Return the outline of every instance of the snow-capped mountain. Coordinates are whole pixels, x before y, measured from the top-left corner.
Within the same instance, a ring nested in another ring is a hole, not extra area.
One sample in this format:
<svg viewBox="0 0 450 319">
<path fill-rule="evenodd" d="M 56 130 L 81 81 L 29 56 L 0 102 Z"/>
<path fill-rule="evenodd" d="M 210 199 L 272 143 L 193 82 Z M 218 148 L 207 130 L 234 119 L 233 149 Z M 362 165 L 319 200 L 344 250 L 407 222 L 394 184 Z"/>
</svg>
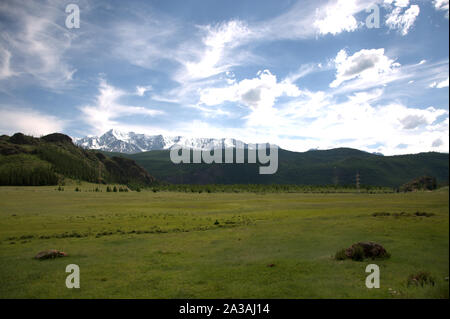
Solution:
<svg viewBox="0 0 450 319">
<path fill-rule="evenodd" d="M 136 153 L 154 150 L 162 150 L 169 149 L 175 145 L 179 145 L 183 147 L 195 149 L 209 149 L 235 147 L 236 143 L 242 143 L 244 142 L 229 138 L 213 139 L 215 138 L 196 138 L 177 136 L 173 137 L 169 137 L 161 135 L 155 135 L 137 134 L 133 132 L 125 133 L 112 129 L 100 136 L 91 136 L 80 138 L 72 138 L 75 144 L 87 149 L 97 149 L 105 151 L 125 153 Z"/>
</svg>

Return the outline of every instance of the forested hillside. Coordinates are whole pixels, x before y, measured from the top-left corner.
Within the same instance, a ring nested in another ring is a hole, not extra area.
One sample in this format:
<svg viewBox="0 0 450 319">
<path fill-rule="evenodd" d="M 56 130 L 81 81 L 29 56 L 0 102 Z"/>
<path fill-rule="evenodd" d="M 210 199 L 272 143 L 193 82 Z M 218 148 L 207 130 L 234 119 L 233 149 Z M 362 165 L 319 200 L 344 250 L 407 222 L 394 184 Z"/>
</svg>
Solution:
<svg viewBox="0 0 450 319">
<path fill-rule="evenodd" d="M 5 135 L 0 137 L 0 185 L 54 185 L 63 182 L 65 178 L 80 180 L 96 183 L 114 183 L 127 184 L 132 187 L 149 185 L 155 182 L 154 178 L 132 160 L 119 157 L 109 157 L 97 151 L 85 150 L 73 144 L 71 138 L 63 134 L 55 133 L 39 138 L 24 135 L 19 132 L 10 137 Z"/>
<path fill-rule="evenodd" d="M 339 148 L 328 150 L 316 150 L 304 152 L 292 152 L 280 149 L 278 171 L 272 175 L 259 175 L 258 170 L 260 164 L 173 164 L 170 160 L 169 151 L 153 151 L 134 154 L 121 154 L 115 153 L 116 156 L 123 156 L 134 160 L 152 174 L 159 180 L 179 184 L 286 184 L 309 185 L 355 185 L 357 173 L 359 176 L 361 185 L 398 187 L 420 176 L 430 176 L 435 177 L 439 185 L 447 185 L 449 178 L 449 154 L 431 152 L 396 156 L 382 156 L 347 148 Z"/>
</svg>

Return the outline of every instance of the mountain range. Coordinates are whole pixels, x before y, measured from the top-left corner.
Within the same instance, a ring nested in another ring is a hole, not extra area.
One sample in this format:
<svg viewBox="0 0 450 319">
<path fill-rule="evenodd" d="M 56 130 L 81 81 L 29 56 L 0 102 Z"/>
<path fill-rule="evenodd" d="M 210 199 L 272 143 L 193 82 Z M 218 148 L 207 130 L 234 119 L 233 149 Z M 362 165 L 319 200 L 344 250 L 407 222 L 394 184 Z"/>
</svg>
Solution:
<svg viewBox="0 0 450 319">
<path fill-rule="evenodd" d="M 72 138 L 74 143 L 86 149 L 93 149 L 111 152 L 130 154 L 158 150 L 166 150 L 171 149 L 174 145 L 178 145 L 193 149 L 212 149 L 233 147 L 239 142 L 243 144 L 243 142 L 229 138 L 213 139 L 215 138 L 196 138 L 177 136 L 149 135 L 130 132 L 125 133 L 117 130 L 112 129 L 100 136 L 89 136 L 81 138 Z"/>
<path fill-rule="evenodd" d="M 276 174 L 270 175 L 259 175 L 258 170 L 259 164 L 246 163 L 242 164 L 173 164 L 170 159 L 170 150 L 175 144 L 194 149 L 203 149 L 234 148 L 238 142 L 246 148 L 250 145 L 234 139 L 190 138 L 179 136 L 169 137 L 161 135 L 153 135 L 137 134 L 132 132 L 126 133 L 115 130 L 110 130 L 99 137 L 95 136 L 73 139 L 74 143 L 85 149 L 95 149 L 110 157 L 123 157 L 131 159 L 146 170 L 159 181 L 178 184 L 291 184 L 314 185 L 355 185 L 356 174 L 360 174 L 361 184 L 369 185 L 397 187 L 418 177 L 426 175 L 435 177 L 440 184 L 448 184 L 449 174 L 448 154 L 432 152 L 393 156 L 384 156 L 354 149 L 346 148 L 339 148 L 327 150 L 312 150 L 305 152 L 295 152 L 279 149 L 278 170 Z"/>
<path fill-rule="evenodd" d="M 259 175 L 260 163 L 250 163 L 247 159 L 242 163 L 186 164 L 188 163 L 174 164 L 170 158 L 170 149 L 176 142 L 197 149 L 234 147 L 238 141 L 231 139 L 192 139 L 180 137 L 171 138 L 131 133 L 126 134 L 112 130 L 101 136 L 75 140 L 60 133 L 56 133 L 37 138 L 17 133 L 12 136 L 0 135 L 0 185 L 54 185 L 67 178 L 98 183 L 118 183 L 136 187 L 153 185 L 162 182 L 177 184 L 284 184 L 354 186 L 357 179 L 364 185 L 398 187 L 420 176 L 428 176 L 435 177 L 439 185 L 448 185 L 449 177 L 449 154 L 432 152 L 394 156 L 381 156 L 350 148 L 339 148 L 327 150 L 312 150 L 305 152 L 294 152 L 278 149 L 278 171 L 271 175 Z"/>
</svg>

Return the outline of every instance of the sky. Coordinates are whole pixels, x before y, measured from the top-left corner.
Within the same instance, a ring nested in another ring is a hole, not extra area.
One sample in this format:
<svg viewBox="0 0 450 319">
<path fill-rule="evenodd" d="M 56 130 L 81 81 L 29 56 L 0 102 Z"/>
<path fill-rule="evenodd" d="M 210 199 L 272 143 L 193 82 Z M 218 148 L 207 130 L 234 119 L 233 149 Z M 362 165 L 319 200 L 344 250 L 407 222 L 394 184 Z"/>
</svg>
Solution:
<svg viewBox="0 0 450 319">
<path fill-rule="evenodd" d="M 270 142 L 292 151 L 346 147 L 392 155 L 434 151 L 449 153 L 449 0 L 320 0 L 316 1 L 268 0 L 244 0 L 240 1 L 210 0 L 127 1 L 1 0 L 0 5 L 0 135 L 21 132 L 37 136 L 57 132 L 79 137 L 100 135 L 111 129 L 156 135 L 222 138 L 235 138 L 248 143 Z M 79 28 L 75 27 L 73 10 L 66 10 L 71 3 L 79 8 Z"/>
</svg>

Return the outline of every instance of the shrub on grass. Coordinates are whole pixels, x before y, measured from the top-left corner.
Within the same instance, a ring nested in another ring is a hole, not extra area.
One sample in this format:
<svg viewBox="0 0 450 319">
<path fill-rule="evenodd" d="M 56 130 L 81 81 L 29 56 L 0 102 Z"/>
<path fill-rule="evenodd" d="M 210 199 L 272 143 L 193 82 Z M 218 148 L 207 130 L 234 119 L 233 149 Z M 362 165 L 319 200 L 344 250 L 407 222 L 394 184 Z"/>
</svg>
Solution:
<svg viewBox="0 0 450 319">
<path fill-rule="evenodd" d="M 416 211 L 418 212 L 414 213 L 415 216 L 419 216 L 428 217 L 434 216 L 434 214 L 432 213 L 422 212 Z"/>
<path fill-rule="evenodd" d="M 435 284 L 435 280 L 431 275 L 429 272 L 421 271 L 419 273 L 413 274 L 410 275 L 407 280 L 407 285 L 408 287 L 412 285 L 416 286 L 420 286 L 423 287 L 423 286 L 428 284 L 434 286 Z"/>
<path fill-rule="evenodd" d="M 377 212 L 372 214 L 373 217 L 384 216 L 390 216 L 390 213 L 388 212 Z"/>
<path fill-rule="evenodd" d="M 359 242 L 354 244 L 350 247 L 346 249 L 339 250 L 335 255 L 335 259 L 338 260 L 351 259 L 355 261 L 362 261 L 366 258 L 376 259 L 377 258 L 383 259 L 391 257 L 390 255 L 382 245 L 372 242 Z"/>
<path fill-rule="evenodd" d="M 353 248 L 353 252 L 351 256 L 351 259 L 355 261 L 363 261 L 365 256 L 363 247 L 359 245 L 355 245 Z"/>
<path fill-rule="evenodd" d="M 345 249 L 340 249 L 342 250 L 338 250 L 335 255 L 335 259 L 338 260 L 345 260 L 347 257 L 345 253 Z"/>
</svg>

